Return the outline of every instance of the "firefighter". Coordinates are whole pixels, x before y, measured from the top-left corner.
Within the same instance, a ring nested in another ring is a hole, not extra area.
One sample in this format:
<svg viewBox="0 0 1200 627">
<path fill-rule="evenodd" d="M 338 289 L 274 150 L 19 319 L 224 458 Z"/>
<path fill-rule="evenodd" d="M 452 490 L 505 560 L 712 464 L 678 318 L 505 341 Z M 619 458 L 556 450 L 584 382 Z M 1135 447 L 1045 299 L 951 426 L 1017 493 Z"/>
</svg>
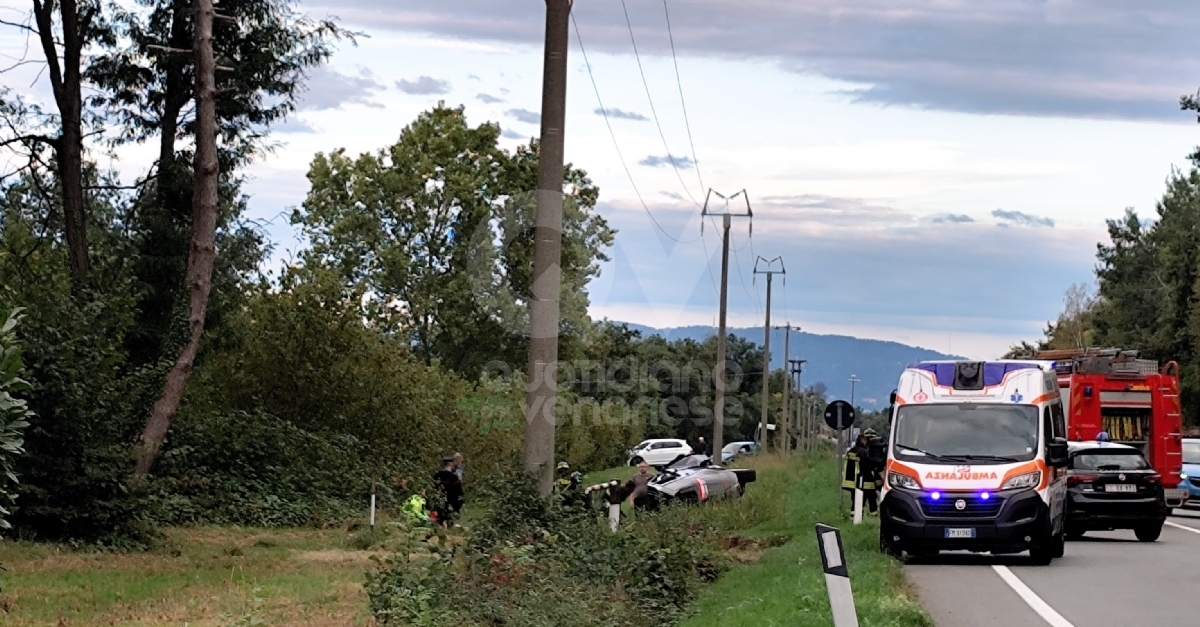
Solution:
<svg viewBox="0 0 1200 627">
<path fill-rule="evenodd" d="M 842 488 L 852 493 L 857 488 L 862 490 L 870 512 L 874 514 L 877 510 L 876 488 L 877 484 L 875 465 L 870 458 L 870 440 L 878 435 L 873 429 L 869 429 L 859 434 L 854 445 L 846 454 L 843 470 Z"/>
<path fill-rule="evenodd" d="M 406 499 L 402 506 L 402 510 L 412 523 L 417 524 L 423 524 L 429 520 L 429 514 L 426 510 L 426 501 L 423 495 L 418 493 L 414 493 Z"/>
</svg>

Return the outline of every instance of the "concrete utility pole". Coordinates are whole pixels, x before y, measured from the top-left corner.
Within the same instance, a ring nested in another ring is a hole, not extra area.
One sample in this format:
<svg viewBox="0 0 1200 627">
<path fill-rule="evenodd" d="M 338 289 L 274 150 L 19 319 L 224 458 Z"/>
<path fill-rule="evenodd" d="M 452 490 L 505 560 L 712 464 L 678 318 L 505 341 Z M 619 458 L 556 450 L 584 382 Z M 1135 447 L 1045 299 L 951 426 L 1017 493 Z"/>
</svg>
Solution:
<svg viewBox="0 0 1200 627">
<path fill-rule="evenodd" d="M 861 381 L 856 377 L 858 376 L 852 374 L 849 380 L 851 384 L 851 396 L 850 405 L 857 413 L 857 409 L 855 403 L 855 394 L 856 384 Z M 850 429 L 846 429 L 847 441 L 847 449 L 853 440 L 850 436 Z"/>
<path fill-rule="evenodd" d="M 731 218 L 735 216 L 752 218 L 752 211 L 745 189 L 730 197 L 726 197 L 709 188 L 702 211 L 702 236 L 703 234 L 703 217 L 710 215 L 722 215 L 723 227 L 722 266 L 719 311 L 719 325 L 717 339 L 717 353 L 714 377 L 715 392 L 714 407 L 714 434 L 712 440 L 712 450 L 714 455 L 718 455 L 723 447 L 725 379 L 726 335 L 728 276 Z M 742 195 L 746 204 L 746 212 L 742 214 L 731 213 L 729 209 L 729 200 L 737 198 Z M 725 210 L 721 212 L 709 212 L 709 201 L 714 194 L 725 201 Z"/>
<path fill-rule="evenodd" d="M 767 274 L 766 307 L 764 327 L 763 364 L 763 378 L 762 401 L 759 445 L 766 453 L 768 442 L 768 427 L 770 394 L 769 389 L 770 371 L 770 326 L 772 283 L 773 275 L 777 273 L 786 274 L 781 257 L 768 260 L 762 257 L 757 257 L 752 274 Z M 758 267 L 760 262 L 764 262 L 767 269 L 760 272 Z M 771 269 L 777 261 L 781 269 L 777 271 Z"/>
<path fill-rule="evenodd" d="M 531 332 L 528 367 L 526 431 L 524 443 L 525 470 L 540 473 L 538 485 L 542 495 L 549 495 L 553 486 L 555 435 L 556 369 L 560 312 L 562 215 L 563 209 L 564 141 L 568 44 L 571 0 L 546 0 L 546 26 L 544 56 L 543 93 L 536 199 L 535 242 L 531 310 Z"/>
<path fill-rule="evenodd" d="M 808 403 L 802 386 L 801 377 L 802 366 L 808 360 L 798 359 L 794 360 L 788 359 L 789 371 L 789 384 L 795 379 L 795 389 L 799 391 L 800 397 L 797 403 L 796 429 L 797 443 L 797 450 L 808 451 L 807 436 L 808 420 L 807 409 Z"/>
<path fill-rule="evenodd" d="M 793 378 L 791 370 L 790 347 L 790 332 L 794 328 L 790 323 L 776 328 L 785 330 L 785 351 L 784 370 L 786 377 L 783 397 L 781 419 L 778 428 L 782 442 L 780 448 L 782 453 L 787 454 L 791 448 L 791 439 L 794 430 L 793 423 L 789 411 L 790 399 L 793 387 Z"/>
</svg>

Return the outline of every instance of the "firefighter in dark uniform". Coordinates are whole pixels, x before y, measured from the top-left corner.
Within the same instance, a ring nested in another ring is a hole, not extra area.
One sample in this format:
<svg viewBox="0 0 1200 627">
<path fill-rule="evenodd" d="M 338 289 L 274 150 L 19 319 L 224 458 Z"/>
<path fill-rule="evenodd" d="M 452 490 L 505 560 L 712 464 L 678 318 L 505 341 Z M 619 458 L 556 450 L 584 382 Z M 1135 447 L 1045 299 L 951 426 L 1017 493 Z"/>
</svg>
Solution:
<svg viewBox="0 0 1200 627">
<path fill-rule="evenodd" d="M 878 440 L 877 433 L 872 429 L 867 429 L 858 436 L 854 445 L 846 454 L 842 476 L 842 488 L 852 493 L 857 488 L 863 490 L 864 499 L 867 504 L 869 512 L 877 513 L 877 489 L 882 468 L 872 450 L 872 440 Z"/>
</svg>

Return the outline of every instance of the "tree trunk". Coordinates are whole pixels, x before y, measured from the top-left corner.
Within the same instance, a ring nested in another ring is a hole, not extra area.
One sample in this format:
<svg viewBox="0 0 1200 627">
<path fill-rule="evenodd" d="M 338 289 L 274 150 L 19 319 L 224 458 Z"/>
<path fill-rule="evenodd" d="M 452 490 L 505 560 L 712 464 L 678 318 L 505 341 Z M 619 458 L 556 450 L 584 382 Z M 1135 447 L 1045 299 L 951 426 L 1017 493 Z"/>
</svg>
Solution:
<svg viewBox="0 0 1200 627">
<path fill-rule="evenodd" d="M 83 33 L 91 16 L 80 16 L 76 0 L 63 0 L 59 6 L 62 29 L 62 60 L 60 66 L 58 49 L 54 39 L 52 12 L 55 3 L 33 0 L 33 6 L 40 40 L 47 63 L 52 89 L 61 119 L 61 136 L 56 145 L 56 158 L 61 188 L 69 266 L 73 286 L 77 289 L 87 284 L 90 272 L 87 238 L 87 209 L 84 195 L 82 130 L 81 61 Z"/>
<path fill-rule="evenodd" d="M 217 189 L 219 170 L 217 151 L 217 129 L 215 107 L 215 63 L 212 42 L 213 0 L 195 0 L 196 19 L 193 48 L 196 78 L 195 94 L 196 106 L 196 147 L 195 154 L 192 235 L 186 274 L 186 284 L 190 292 L 188 319 L 191 335 L 165 380 L 161 396 L 155 404 L 142 434 L 134 479 L 139 480 L 147 474 L 160 453 L 167 432 L 176 413 L 193 366 L 203 333 L 215 256 L 215 236 L 218 204 Z"/>
</svg>

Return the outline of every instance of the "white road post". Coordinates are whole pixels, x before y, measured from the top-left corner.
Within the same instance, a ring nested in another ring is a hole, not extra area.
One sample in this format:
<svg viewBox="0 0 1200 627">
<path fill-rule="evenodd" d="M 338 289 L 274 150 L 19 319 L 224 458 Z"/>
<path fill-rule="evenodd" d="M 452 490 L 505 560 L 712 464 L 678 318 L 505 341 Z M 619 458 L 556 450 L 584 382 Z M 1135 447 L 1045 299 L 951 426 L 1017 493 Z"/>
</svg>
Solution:
<svg viewBox="0 0 1200 627">
<path fill-rule="evenodd" d="M 616 532 L 619 526 L 621 510 L 621 506 L 619 503 L 609 504 L 609 519 L 610 529 L 612 532 Z"/>
<path fill-rule="evenodd" d="M 863 513 L 863 501 L 864 495 L 862 483 L 861 469 L 859 475 L 856 479 L 854 494 L 853 511 L 853 524 L 858 525 L 862 523 Z M 858 462 L 861 464 L 862 460 Z"/>
<path fill-rule="evenodd" d="M 830 599 L 834 627 L 859 627 L 840 534 L 837 528 L 817 523 L 816 528 L 816 536 L 821 554 L 827 589 Z"/>
</svg>

